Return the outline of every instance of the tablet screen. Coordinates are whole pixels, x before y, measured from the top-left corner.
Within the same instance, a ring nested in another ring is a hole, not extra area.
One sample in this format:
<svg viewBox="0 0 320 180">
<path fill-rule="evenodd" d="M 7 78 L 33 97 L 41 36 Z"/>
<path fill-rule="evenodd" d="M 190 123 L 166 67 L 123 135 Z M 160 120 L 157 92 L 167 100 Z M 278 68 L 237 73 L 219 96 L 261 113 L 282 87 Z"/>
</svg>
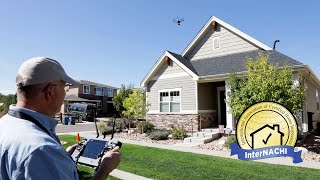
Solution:
<svg viewBox="0 0 320 180">
<path fill-rule="evenodd" d="M 102 152 L 106 144 L 106 141 L 94 140 L 90 139 L 87 143 L 83 153 L 82 156 L 85 157 L 93 159 L 97 159 L 99 154 Z"/>
</svg>

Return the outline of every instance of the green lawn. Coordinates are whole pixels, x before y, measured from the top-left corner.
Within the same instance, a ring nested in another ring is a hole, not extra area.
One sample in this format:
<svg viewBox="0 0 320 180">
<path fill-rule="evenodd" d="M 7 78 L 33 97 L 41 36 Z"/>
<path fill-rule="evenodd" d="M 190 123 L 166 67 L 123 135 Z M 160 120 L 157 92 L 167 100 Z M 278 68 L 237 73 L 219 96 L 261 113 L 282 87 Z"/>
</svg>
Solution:
<svg viewBox="0 0 320 180">
<path fill-rule="evenodd" d="M 311 179 L 319 179 L 320 175 L 320 170 L 287 166 L 279 165 L 274 165 L 263 163 L 248 161 L 244 161 L 232 159 L 182 152 L 139 146 L 138 145 L 124 144 L 121 149 L 122 153 L 122 160 L 120 164 L 119 169 L 146 177 L 157 179 L 235 179 Z M 60 136 L 62 140 L 70 139 L 70 136 Z M 82 170 L 87 173 L 86 169 Z M 71 138 L 75 140 L 74 136 Z"/>
</svg>

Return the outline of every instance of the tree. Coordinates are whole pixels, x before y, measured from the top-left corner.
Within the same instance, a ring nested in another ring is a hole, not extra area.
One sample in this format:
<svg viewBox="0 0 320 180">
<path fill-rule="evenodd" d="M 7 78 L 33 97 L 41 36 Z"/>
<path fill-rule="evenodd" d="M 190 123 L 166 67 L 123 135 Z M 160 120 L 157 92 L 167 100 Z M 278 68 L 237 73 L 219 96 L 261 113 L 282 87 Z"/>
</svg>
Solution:
<svg viewBox="0 0 320 180">
<path fill-rule="evenodd" d="M 150 106 L 146 103 L 145 98 L 145 94 L 142 89 L 138 89 L 133 92 L 133 93 L 129 95 L 129 97 L 124 100 L 123 105 L 126 110 L 125 109 L 122 113 L 129 119 L 129 130 L 130 128 L 130 121 L 133 120 L 137 121 L 137 119 L 145 115 L 147 111 L 147 106 Z"/>
<path fill-rule="evenodd" d="M 129 95 L 133 93 L 133 86 L 134 85 L 130 84 L 127 86 L 123 84 L 122 83 L 120 91 L 116 94 L 114 96 L 112 102 L 113 100 L 113 105 L 117 111 L 118 111 L 120 116 L 122 117 L 123 116 L 122 112 L 125 110 L 126 110 L 123 106 L 123 102 L 128 96 L 129 98 Z"/>
<path fill-rule="evenodd" d="M 228 94 L 230 98 L 227 102 L 230 107 L 231 107 L 232 113 L 235 117 L 239 117 L 246 108 L 254 103 L 262 101 L 272 101 L 277 102 L 285 106 L 292 112 L 296 114 L 301 111 L 304 100 L 304 96 L 306 87 L 299 78 L 299 82 L 293 80 L 293 69 L 286 64 L 282 67 L 280 67 L 276 64 L 267 63 L 269 58 L 267 55 L 259 54 L 256 59 L 249 58 L 246 63 L 246 66 L 248 73 L 246 77 L 241 79 L 237 79 L 237 73 L 233 72 L 230 73 L 229 86 L 231 90 Z"/>
<path fill-rule="evenodd" d="M 13 104 L 16 104 L 17 102 L 17 97 L 15 93 L 15 95 L 11 94 L 7 95 L 8 96 L 0 94 L 0 103 L 2 103 L 4 104 L 0 106 L 0 112 L 2 112 L 7 113 L 9 109 L 9 106 Z"/>
</svg>

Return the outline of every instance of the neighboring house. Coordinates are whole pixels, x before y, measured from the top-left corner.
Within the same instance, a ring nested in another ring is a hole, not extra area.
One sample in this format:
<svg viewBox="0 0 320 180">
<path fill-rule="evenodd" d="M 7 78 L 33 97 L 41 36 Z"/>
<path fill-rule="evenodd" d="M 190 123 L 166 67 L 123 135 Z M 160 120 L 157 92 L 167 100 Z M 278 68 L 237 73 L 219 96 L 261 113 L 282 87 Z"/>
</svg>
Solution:
<svg viewBox="0 0 320 180">
<path fill-rule="evenodd" d="M 276 51 L 223 21 L 213 16 L 209 20 L 180 55 L 169 51 L 165 51 L 158 60 L 142 81 L 140 85 L 146 88 L 147 96 L 147 100 L 150 104 L 146 119 L 161 127 L 169 128 L 177 124 L 184 125 L 187 130 L 217 127 L 219 125 L 224 125 L 228 128 L 235 130 L 235 119 L 230 112 L 230 108 L 226 105 L 225 100 L 229 98 L 226 92 L 229 91 L 227 81 L 229 74 L 232 69 L 245 75 L 246 71 L 245 62 L 249 57 L 254 58 L 260 53 L 268 54 L 270 63 L 276 62 L 281 66 L 287 61 L 295 71 L 294 77 L 296 82 L 300 77 L 308 87 L 302 113 L 300 114 L 299 125 L 300 130 L 307 131 L 312 128 L 312 123 L 315 124 L 315 121 L 320 121 L 318 92 L 320 88 L 320 81 L 308 66 L 279 52 Z"/>
<path fill-rule="evenodd" d="M 62 105 L 61 112 L 65 113 L 69 103 L 80 102 L 91 103 L 96 104 L 97 108 L 97 111 L 98 115 L 102 116 L 107 115 L 112 115 L 115 111 L 112 101 L 114 94 L 116 94 L 118 88 L 106 85 L 93 82 L 84 80 L 80 80 L 80 86 L 75 88 L 70 89 L 66 94 L 66 96 L 64 100 L 64 104 Z"/>
</svg>

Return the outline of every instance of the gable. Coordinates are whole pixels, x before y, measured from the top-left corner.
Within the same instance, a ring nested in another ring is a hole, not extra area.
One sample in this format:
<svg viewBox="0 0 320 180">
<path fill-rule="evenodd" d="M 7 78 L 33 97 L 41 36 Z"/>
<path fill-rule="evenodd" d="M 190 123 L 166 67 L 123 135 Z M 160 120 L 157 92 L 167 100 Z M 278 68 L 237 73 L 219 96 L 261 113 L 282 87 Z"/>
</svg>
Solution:
<svg viewBox="0 0 320 180">
<path fill-rule="evenodd" d="M 221 27 L 222 27 L 236 35 L 246 41 L 255 46 L 259 49 L 264 50 L 272 50 L 271 48 L 257 40 L 246 34 L 234 27 L 214 16 L 212 16 L 193 39 L 184 50 L 181 55 L 186 58 L 189 54 L 193 57 L 193 55 L 189 53 L 195 49 L 193 48 L 200 50 L 200 48 L 194 48 L 202 43 L 199 43 L 203 38 L 211 29 L 212 32 L 214 28 L 217 32 L 221 31 Z"/>
<path fill-rule="evenodd" d="M 244 39 L 238 35 L 233 32 L 232 32 L 219 24 L 217 24 L 215 29 L 212 25 L 209 29 L 204 35 L 201 39 L 198 40 L 198 42 L 190 51 L 187 55 L 187 59 L 191 60 L 205 59 L 214 57 L 225 56 L 225 55 L 237 53 L 250 51 L 257 50 L 260 48 Z M 219 40 L 219 47 L 218 49 L 214 49 L 213 38 L 217 38 L 218 36 Z"/>
<path fill-rule="evenodd" d="M 175 77 L 186 76 L 187 74 L 191 76 L 193 80 L 198 80 L 199 78 L 197 74 L 191 70 L 190 69 L 187 65 L 183 63 L 174 56 L 171 52 L 165 51 L 151 69 L 141 82 L 140 86 L 145 87 L 150 80 L 160 78 L 160 76 L 158 75 L 164 76 L 163 73 L 165 73 L 167 77 L 164 78 L 170 78 Z M 172 63 L 173 68 L 167 68 L 166 66 L 162 66 L 169 61 Z M 174 71 L 177 70 L 178 72 Z"/>
<path fill-rule="evenodd" d="M 156 72 L 154 78 L 153 76 L 152 80 L 160 79 L 164 79 L 176 77 L 188 76 L 192 77 L 189 74 L 173 61 L 170 61 L 170 63 L 162 62 L 162 64 L 158 71 Z"/>
</svg>

